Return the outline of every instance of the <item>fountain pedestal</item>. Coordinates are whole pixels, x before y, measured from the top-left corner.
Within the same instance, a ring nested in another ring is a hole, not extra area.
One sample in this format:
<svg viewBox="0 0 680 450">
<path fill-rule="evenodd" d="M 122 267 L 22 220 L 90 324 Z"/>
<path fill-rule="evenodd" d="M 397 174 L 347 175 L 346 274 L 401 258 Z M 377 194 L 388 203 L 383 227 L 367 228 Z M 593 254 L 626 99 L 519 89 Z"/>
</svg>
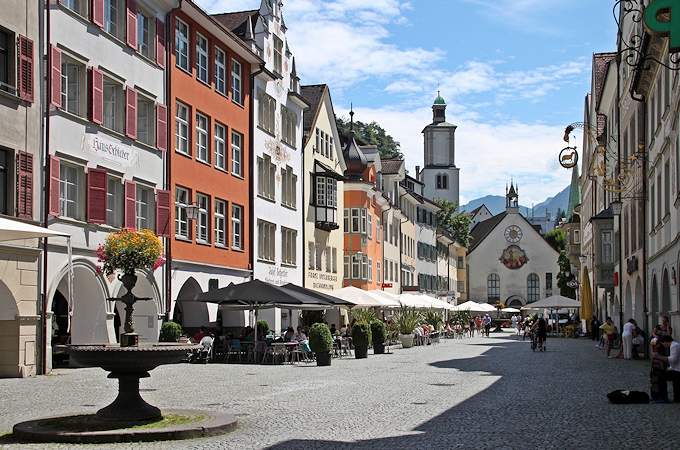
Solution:
<svg viewBox="0 0 680 450">
<path fill-rule="evenodd" d="M 112 372 L 107 378 L 119 379 L 119 389 L 117 398 L 108 406 L 99 410 L 96 414 L 99 418 L 114 420 L 122 420 L 145 421 L 160 420 L 162 416 L 160 409 L 146 402 L 141 396 L 139 392 L 139 379 L 151 377 L 148 372 L 133 374 L 125 374 Z"/>
</svg>

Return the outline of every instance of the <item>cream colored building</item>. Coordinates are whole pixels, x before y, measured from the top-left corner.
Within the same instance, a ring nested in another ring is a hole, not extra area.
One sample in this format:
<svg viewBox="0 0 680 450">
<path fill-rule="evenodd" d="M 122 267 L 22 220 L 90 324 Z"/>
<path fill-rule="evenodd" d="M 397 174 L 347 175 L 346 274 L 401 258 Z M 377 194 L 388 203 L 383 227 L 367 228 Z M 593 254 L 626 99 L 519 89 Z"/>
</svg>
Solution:
<svg viewBox="0 0 680 450">
<path fill-rule="evenodd" d="M 346 169 L 335 118 L 329 87 L 324 84 L 301 87 L 301 94 L 311 107 L 304 113 L 303 165 L 304 189 L 304 225 L 303 236 L 305 252 L 305 262 L 304 281 L 305 287 L 324 292 L 329 292 L 342 287 L 344 275 L 343 263 L 344 225 L 341 214 L 344 208 L 343 174 Z"/>
<path fill-rule="evenodd" d="M 41 218 L 40 197 L 40 188 L 43 184 L 40 174 L 41 128 L 40 66 L 39 27 L 39 3 L 22 0 L 8 0 L 3 3 L 3 13 L 0 19 L 0 37 L 8 45 L 0 55 L 0 160 L 0 216 L 37 223 Z M 0 244 L 0 377 L 25 377 L 34 375 L 39 372 L 39 353 L 42 322 L 39 315 L 40 307 L 40 284 L 39 272 L 41 251 L 37 240 L 5 242 Z"/>
</svg>

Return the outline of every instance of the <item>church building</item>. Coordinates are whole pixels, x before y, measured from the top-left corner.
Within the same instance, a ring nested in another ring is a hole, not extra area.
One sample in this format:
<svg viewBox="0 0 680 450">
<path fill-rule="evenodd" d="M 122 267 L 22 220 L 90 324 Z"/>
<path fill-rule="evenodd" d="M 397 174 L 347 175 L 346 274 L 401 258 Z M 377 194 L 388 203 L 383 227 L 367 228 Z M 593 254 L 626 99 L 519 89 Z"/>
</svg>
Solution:
<svg viewBox="0 0 680 450">
<path fill-rule="evenodd" d="M 558 293 L 557 282 L 557 275 L 559 271 L 558 260 L 559 254 L 547 242 L 543 237 L 519 211 L 518 192 L 513 183 L 506 192 L 506 211 L 476 224 L 471 232 L 471 239 L 468 256 L 469 298 L 477 302 L 494 304 L 499 301 L 509 307 L 521 307 Z"/>
</svg>

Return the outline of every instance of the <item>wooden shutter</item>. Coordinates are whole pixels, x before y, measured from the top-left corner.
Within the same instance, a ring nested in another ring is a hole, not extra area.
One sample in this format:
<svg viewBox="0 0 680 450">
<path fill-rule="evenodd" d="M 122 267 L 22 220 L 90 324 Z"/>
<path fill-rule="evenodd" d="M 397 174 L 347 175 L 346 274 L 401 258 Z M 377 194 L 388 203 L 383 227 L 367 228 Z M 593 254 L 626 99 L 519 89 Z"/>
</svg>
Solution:
<svg viewBox="0 0 680 450">
<path fill-rule="evenodd" d="M 126 87 L 126 135 L 132 139 L 136 139 L 137 135 L 137 93 L 132 87 Z"/>
<path fill-rule="evenodd" d="M 104 28 L 104 0 L 92 0 L 91 7 L 91 18 L 92 22 L 99 26 L 100 28 Z"/>
<path fill-rule="evenodd" d="M 60 159 L 54 156 L 50 156 L 50 189 L 49 210 L 49 214 L 57 218 L 60 214 Z"/>
<path fill-rule="evenodd" d="M 33 41 L 24 36 L 19 35 L 19 41 L 18 64 L 18 78 L 19 96 L 24 100 L 32 103 L 34 99 L 34 85 L 33 81 L 34 75 L 33 62 L 34 48 Z"/>
<path fill-rule="evenodd" d="M 107 172 L 105 169 L 91 168 L 88 169 L 87 190 L 87 216 L 88 222 L 98 224 L 106 224 L 107 186 Z"/>
<path fill-rule="evenodd" d="M 33 219 L 33 196 L 32 192 L 33 176 L 33 155 L 26 152 L 17 152 L 17 216 L 26 219 Z"/>
<path fill-rule="evenodd" d="M 103 124 L 103 73 L 96 68 L 92 67 L 90 70 L 90 113 L 92 122 L 99 124 Z"/>
<path fill-rule="evenodd" d="M 156 145 L 159 150 L 163 151 L 167 151 L 167 107 L 161 104 L 157 104 L 156 107 Z"/>
<path fill-rule="evenodd" d="M 164 23 L 156 18 L 156 63 L 161 67 L 165 67 L 166 51 L 165 28 Z"/>
<path fill-rule="evenodd" d="M 125 217 L 124 224 L 125 228 L 134 229 L 136 228 L 136 183 L 131 181 L 125 181 L 125 209 L 124 213 Z"/>
<path fill-rule="evenodd" d="M 127 20 L 126 19 L 127 27 L 127 37 L 126 41 L 128 46 L 136 50 L 137 48 L 138 37 L 137 34 L 137 7 L 136 0 L 127 0 L 126 4 L 127 4 L 126 12 Z"/>
<path fill-rule="evenodd" d="M 51 89 L 50 102 L 52 106 L 59 108 L 62 106 L 61 101 L 61 61 L 62 57 L 61 52 L 57 47 L 51 46 L 50 52 L 51 78 Z"/>
<path fill-rule="evenodd" d="M 156 203 L 157 203 L 156 219 L 157 235 L 161 237 L 170 237 L 170 192 L 166 190 L 158 190 Z"/>
</svg>

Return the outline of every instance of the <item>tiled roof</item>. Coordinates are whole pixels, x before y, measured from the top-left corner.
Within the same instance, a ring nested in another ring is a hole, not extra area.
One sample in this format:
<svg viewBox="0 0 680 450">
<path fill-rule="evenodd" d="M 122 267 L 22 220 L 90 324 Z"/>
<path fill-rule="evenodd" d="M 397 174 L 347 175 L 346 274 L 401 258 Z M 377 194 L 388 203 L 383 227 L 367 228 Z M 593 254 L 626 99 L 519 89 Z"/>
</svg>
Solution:
<svg viewBox="0 0 680 450">
<path fill-rule="evenodd" d="M 399 174 L 401 169 L 404 165 L 404 161 L 399 159 L 381 159 L 382 169 L 382 173 L 388 175 L 395 174 Z"/>
<path fill-rule="evenodd" d="M 593 55 L 592 94 L 595 100 L 595 107 L 599 106 L 599 102 L 601 97 L 602 91 L 607 74 L 610 62 L 616 57 L 616 53 L 612 52 L 607 53 L 597 53 Z"/>
<path fill-rule="evenodd" d="M 301 86 L 301 95 L 309 104 L 311 107 L 304 112 L 303 125 L 305 134 L 309 134 L 311 138 L 311 129 L 317 116 L 322 100 L 324 92 L 327 87 L 324 83 L 319 85 L 315 85 Z"/>
<path fill-rule="evenodd" d="M 496 227 L 507 216 L 507 212 L 503 212 L 491 218 L 481 222 L 476 225 L 471 231 L 470 243 L 469 248 L 469 252 L 472 252 Z"/>
<path fill-rule="evenodd" d="M 240 37 L 244 38 L 247 28 L 247 20 L 255 15 L 259 14 L 259 10 L 251 10 L 245 11 L 218 14 L 214 14 L 213 17 L 228 29 L 235 33 Z"/>
</svg>

